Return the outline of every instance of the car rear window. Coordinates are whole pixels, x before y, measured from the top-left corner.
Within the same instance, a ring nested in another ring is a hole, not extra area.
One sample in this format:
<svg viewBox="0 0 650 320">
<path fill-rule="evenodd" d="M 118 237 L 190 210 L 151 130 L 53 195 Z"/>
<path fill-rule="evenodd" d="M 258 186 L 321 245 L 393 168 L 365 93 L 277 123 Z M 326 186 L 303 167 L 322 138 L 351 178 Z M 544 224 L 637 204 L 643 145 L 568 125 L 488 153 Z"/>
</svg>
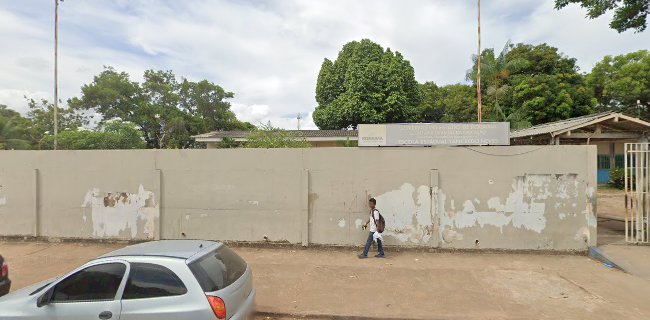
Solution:
<svg viewBox="0 0 650 320">
<path fill-rule="evenodd" d="M 188 265 L 190 269 L 201 286 L 204 292 L 210 292 L 217 291 L 226 287 L 233 283 L 243 275 L 247 267 L 246 262 L 234 252 L 226 246 L 223 245 L 214 251 L 193 262 Z"/>
<path fill-rule="evenodd" d="M 143 263 L 131 263 L 131 266 L 129 275 L 122 299 L 127 300 L 164 297 L 182 295 L 186 293 L 187 289 L 181 280 L 174 272 L 163 266 L 155 264 Z"/>
</svg>

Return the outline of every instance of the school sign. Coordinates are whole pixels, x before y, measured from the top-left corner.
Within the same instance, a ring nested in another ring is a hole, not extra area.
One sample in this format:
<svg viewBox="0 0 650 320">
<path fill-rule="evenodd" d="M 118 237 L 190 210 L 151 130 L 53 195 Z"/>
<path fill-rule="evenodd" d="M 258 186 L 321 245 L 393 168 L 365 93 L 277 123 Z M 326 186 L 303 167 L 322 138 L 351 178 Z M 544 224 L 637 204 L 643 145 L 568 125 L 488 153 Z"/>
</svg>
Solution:
<svg viewBox="0 0 650 320">
<path fill-rule="evenodd" d="M 359 124 L 358 145 L 362 147 L 393 146 L 474 146 L 497 145 L 510 145 L 510 127 L 508 122 L 486 122 L 482 123 L 424 123 L 402 124 Z"/>
</svg>

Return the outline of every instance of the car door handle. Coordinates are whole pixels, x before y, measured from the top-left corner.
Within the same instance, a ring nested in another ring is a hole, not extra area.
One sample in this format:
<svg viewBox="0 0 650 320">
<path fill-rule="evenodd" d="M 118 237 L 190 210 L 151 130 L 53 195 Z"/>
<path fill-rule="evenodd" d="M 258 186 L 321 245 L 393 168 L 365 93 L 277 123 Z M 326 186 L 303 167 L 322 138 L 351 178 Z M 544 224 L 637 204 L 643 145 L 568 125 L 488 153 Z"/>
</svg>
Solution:
<svg viewBox="0 0 650 320">
<path fill-rule="evenodd" d="M 99 314 L 99 319 L 105 320 L 113 318 L 112 317 L 112 312 L 108 311 L 104 311 Z"/>
</svg>

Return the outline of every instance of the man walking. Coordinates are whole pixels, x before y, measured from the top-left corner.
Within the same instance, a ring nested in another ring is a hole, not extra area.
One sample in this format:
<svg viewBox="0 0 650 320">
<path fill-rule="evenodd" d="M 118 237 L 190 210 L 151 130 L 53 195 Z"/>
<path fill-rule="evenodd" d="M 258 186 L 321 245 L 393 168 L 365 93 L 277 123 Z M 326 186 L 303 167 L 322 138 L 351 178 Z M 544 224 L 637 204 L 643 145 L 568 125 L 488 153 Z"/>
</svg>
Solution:
<svg viewBox="0 0 650 320">
<path fill-rule="evenodd" d="M 381 231 L 378 225 L 381 219 L 381 216 L 379 212 L 376 208 L 376 201 L 374 198 L 370 198 L 368 204 L 370 208 L 370 215 L 368 220 L 363 227 L 364 231 L 369 225 L 369 233 L 365 247 L 363 253 L 358 256 L 361 260 L 367 258 L 368 253 L 373 242 L 373 240 L 377 242 L 378 250 L 378 254 L 374 257 L 380 258 L 384 258 L 384 252 L 382 244 L 382 238 Z"/>
</svg>

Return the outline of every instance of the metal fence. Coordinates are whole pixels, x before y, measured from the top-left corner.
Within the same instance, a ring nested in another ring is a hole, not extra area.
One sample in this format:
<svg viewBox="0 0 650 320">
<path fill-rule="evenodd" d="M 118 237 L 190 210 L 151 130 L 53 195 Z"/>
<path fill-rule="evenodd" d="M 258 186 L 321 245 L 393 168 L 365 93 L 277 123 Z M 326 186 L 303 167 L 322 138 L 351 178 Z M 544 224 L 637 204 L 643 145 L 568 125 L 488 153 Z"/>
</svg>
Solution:
<svg viewBox="0 0 650 320">
<path fill-rule="evenodd" d="M 648 224 L 650 215 L 650 143 L 625 143 L 625 183 L 626 205 L 625 226 L 626 242 L 631 243 L 650 243 L 650 229 Z"/>
</svg>

